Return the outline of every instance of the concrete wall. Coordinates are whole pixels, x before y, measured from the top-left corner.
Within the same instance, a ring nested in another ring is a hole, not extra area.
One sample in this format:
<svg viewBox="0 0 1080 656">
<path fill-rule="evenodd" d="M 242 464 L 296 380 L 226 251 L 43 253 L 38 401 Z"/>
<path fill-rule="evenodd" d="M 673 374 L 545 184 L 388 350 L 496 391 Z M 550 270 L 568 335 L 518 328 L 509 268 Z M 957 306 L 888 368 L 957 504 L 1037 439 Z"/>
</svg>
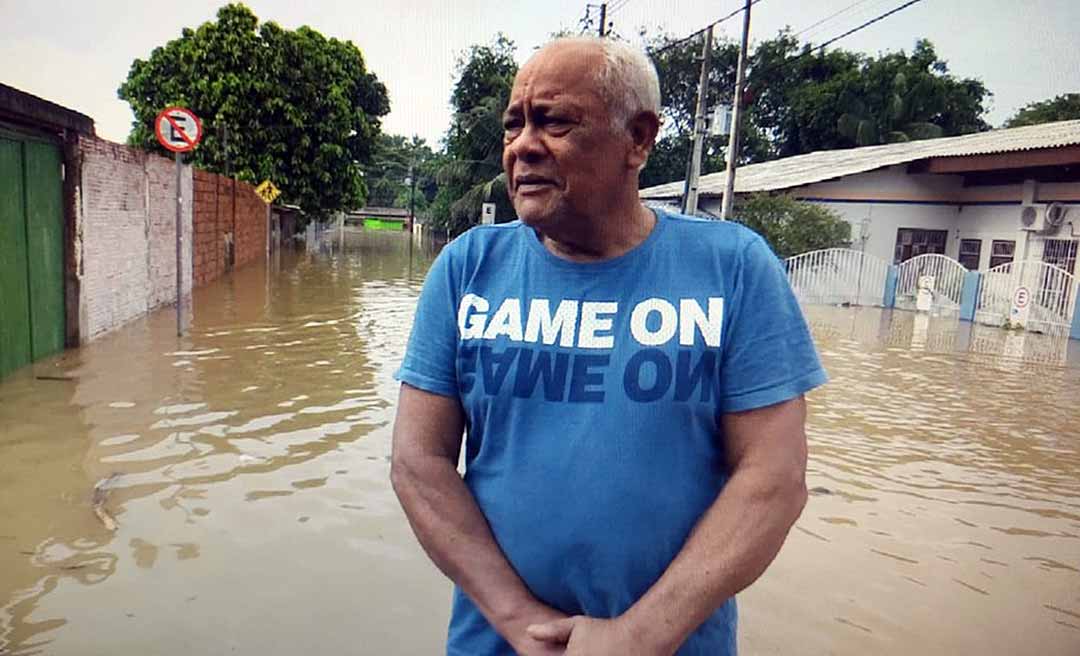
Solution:
<svg viewBox="0 0 1080 656">
<path fill-rule="evenodd" d="M 239 267 L 266 257 L 268 206 L 255 194 L 253 185 L 196 169 L 194 173 L 194 216 L 195 246 L 193 267 L 195 286 L 203 286 L 219 278 L 232 267 Z M 230 247 L 234 252 L 230 262 Z"/>
<path fill-rule="evenodd" d="M 177 196 L 174 161 L 93 137 L 80 137 L 77 148 L 80 163 L 76 202 L 75 251 L 78 255 L 79 301 L 79 341 L 84 342 L 160 306 L 176 302 L 175 201 Z M 192 277 L 191 237 L 192 233 L 192 171 L 185 165 L 181 175 L 181 186 L 184 199 L 181 221 L 183 236 L 182 262 L 185 294 L 190 294 Z"/>
</svg>

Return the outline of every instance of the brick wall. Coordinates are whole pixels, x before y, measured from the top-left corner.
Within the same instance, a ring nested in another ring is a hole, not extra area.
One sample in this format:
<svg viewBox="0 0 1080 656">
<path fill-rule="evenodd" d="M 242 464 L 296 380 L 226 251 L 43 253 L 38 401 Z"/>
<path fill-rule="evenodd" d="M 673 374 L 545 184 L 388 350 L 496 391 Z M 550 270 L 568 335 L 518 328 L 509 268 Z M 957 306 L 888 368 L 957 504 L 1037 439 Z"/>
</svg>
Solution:
<svg viewBox="0 0 1080 656">
<path fill-rule="evenodd" d="M 76 211 L 75 250 L 78 254 L 79 300 L 79 337 L 84 342 L 158 307 L 175 302 L 176 257 L 175 253 L 176 187 L 174 161 L 93 137 L 81 137 L 77 147 L 81 162 Z M 190 201 L 182 209 L 184 292 L 190 294 L 192 277 L 191 256 L 192 215 Z M 192 175 L 190 167 L 185 166 L 180 177 L 184 199 L 192 198 Z"/>
<path fill-rule="evenodd" d="M 229 243 L 233 243 L 233 266 L 237 268 L 265 258 L 267 222 L 267 206 L 254 192 L 254 186 L 197 169 L 194 173 L 194 278 L 196 286 L 206 285 L 222 276 L 229 268 Z"/>
</svg>

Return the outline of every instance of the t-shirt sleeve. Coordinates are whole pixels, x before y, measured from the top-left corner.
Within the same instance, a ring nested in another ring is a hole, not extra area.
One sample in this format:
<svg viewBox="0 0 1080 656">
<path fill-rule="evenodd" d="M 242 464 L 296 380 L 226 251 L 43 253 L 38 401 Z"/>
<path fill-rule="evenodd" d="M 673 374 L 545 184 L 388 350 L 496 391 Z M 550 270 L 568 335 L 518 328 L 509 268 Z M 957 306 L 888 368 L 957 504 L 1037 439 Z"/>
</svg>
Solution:
<svg viewBox="0 0 1080 656">
<path fill-rule="evenodd" d="M 439 255 L 428 272 L 418 302 L 412 329 L 403 361 L 395 375 L 396 379 L 418 389 L 445 396 L 459 397 L 456 372 L 456 359 L 458 336 L 455 308 L 457 293 L 453 279 L 450 249 L 446 248 Z"/>
<path fill-rule="evenodd" d="M 722 346 L 720 413 L 745 411 L 776 404 L 796 397 L 827 382 L 827 375 L 821 365 L 803 314 L 791 289 L 783 265 L 760 236 L 754 235 L 742 250 L 740 269 L 729 296 L 731 312 Z"/>
</svg>

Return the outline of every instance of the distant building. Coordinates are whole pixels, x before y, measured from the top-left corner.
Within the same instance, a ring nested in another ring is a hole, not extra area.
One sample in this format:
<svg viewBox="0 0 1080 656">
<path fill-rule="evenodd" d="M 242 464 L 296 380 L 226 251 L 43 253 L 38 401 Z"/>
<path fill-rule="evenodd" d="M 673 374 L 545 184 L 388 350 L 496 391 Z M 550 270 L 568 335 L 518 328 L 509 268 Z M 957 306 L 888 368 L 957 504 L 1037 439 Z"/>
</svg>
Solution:
<svg viewBox="0 0 1080 656">
<path fill-rule="evenodd" d="M 852 225 L 853 248 L 896 264 L 924 253 L 940 253 L 958 260 L 971 270 L 984 270 L 1014 260 L 1042 260 L 1077 275 L 1077 245 L 1080 240 L 1080 120 L 1075 120 L 946 138 L 812 153 L 738 168 L 736 179 L 736 197 L 756 192 L 787 193 L 798 199 L 829 207 Z M 727 173 L 721 172 L 701 177 L 699 205 L 703 214 L 719 215 Z M 683 190 L 683 181 L 642 189 L 640 195 L 644 200 L 678 206 Z"/>
<path fill-rule="evenodd" d="M 411 230 L 410 214 L 408 209 L 385 207 L 366 207 L 346 213 L 346 222 L 359 225 L 365 229 L 376 230 L 388 230 L 407 231 Z"/>
</svg>

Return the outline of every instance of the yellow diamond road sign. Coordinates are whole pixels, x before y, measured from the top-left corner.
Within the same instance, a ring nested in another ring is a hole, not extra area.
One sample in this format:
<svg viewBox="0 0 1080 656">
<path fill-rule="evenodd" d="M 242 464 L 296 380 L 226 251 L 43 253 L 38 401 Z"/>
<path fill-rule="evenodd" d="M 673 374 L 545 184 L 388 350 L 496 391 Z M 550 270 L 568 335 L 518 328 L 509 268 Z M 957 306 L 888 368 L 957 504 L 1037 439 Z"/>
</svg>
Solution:
<svg viewBox="0 0 1080 656">
<path fill-rule="evenodd" d="M 268 178 L 255 188 L 255 193 L 267 203 L 272 203 L 280 194 L 281 192 Z"/>
</svg>

